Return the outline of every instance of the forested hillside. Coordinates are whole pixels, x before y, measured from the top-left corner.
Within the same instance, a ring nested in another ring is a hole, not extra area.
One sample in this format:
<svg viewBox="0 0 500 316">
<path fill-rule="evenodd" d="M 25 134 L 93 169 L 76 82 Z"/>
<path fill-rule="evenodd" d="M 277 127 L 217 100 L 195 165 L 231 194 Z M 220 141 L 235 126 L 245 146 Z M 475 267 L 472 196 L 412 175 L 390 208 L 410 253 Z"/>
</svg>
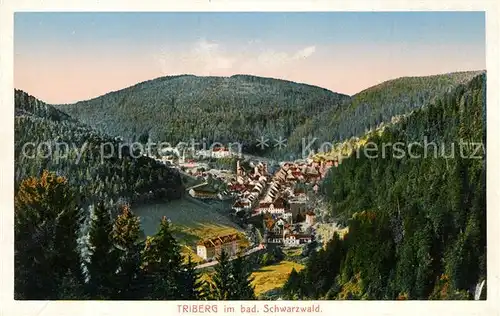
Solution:
<svg viewBox="0 0 500 316">
<path fill-rule="evenodd" d="M 314 144 L 319 146 L 324 142 L 336 143 L 354 136 L 361 136 L 371 129 L 376 128 L 379 124 L 390 121 L 392 117 L 408 113 L 425 105 L 447 92 L 451 91 L 460 84 L 464 84 L 484 71 L 470 71 L 420 77 L 404 77 L 387 81 L 378 85 L 371 87 L 352 96 L 348 106 L 344 106 L 340 109 L 334 108 L 329 108 L 304 124 L 298 126 L 289 139 L 289 149 L 300 152 L 302 144 L 302 138 L 318 138 Z"/>
<path fill-rule="evenodd" d="M 168 168 L 152 159 L 133 154 L 127 147 L 119 148 L 118 142 L 113 138 L 94 130 L 52 107 L 21 91 L 15 90 L 15 175 L 16 189 L 21 180 L 31 176 L 39 176 L 44 169 L 55 172 L 59 175 L 67 177 L 72 185 L 76 186 L 82 198 L 82 205 L 88 205 L 98 200 L 104 200 L 108 206 L 119 200 L 125 200 L 132 203 L 156 198 L 177 199 L 182 191 L 181 181 L 177 172 Z"/>
<path fill-rule="evenodd" d="M 157 233 L 144 239 L 141 232 L 139 218 L 133 214 L 130 205 L 147 200 L 160 198 L 173 199 L 179 198 L 183 190 L 179 174 L 152 159 L 139 155 L 125 147 L 119 152 L 118 142 L 113 138 L 95 131 L 64 113 L 17 89 L 15 95 L 15 226 L 15 298 L 32 300 L 63 299 L 98 299 L 143 300 L 254 299 L 249 269 L 242 258 L 229 262 L 227 257 L 220 258 L 221 264 L 211 280 L 202 281 L 189 258 L 185 264 L 181 252 L 181 247 L 173 237 L 169 221 L 165 217 L 158 225 Z"/>
<path fill-rule="evenodd" d="M 312 86 L 274 79 L 242 75 L 227 77 L 200 77 L 189 75 L 158 78 L 90 100 L 56 107 L 85 123 L 109 134 L 123 136 L 126 140 L 145 142 L 150 138 L 153 142 L 164 141 L 175 144 L 182 141 L 189 142 L 192 138 L 200 142 L 205 138 L 207 144 L 238 142 L 243 143 L 245 152 L 281 158 L 301 154 L 304 139 L 317 138 L 316 145 L 326 142 L 333 142 L 360 135 L 397 115 L 405 114 L 426 104 L 444 93 L 453 90 L 457 85 L 470 81 L 478 72 L 464 72 L 422 77 L 406 77 L 388 81 L 370 88 L 350 97 Z M 287 138 L 287 148 L 273 148 L 273 138 Z M 270 139 L 269 147 L 263 149 L 256 147 L 257 140 L 262 136 Z"/>
<path fill-rule="evenodd" d="M 146 142 L 150 137 L 153 142 L 169 142 L 175 145 L 180 141 L 189 142 L 193 139 L 201 142 L 204 137 L 208 145 L 216 141 L 226 144 L 230 142 L 241 142 L 248 152 L 254 152 L 257 139 L 263 136 L 271 137 L 288 136 L 294 131 L 296 127 L 327 109 L 340 109 L 350 97 L 317 87 L 281 80 L 242 75 L 237 75 L 230 77 L 200 77 L 189 75 L 164 77 L 149 81 L 87 101 L 80 102 L 70 105 L 60 105 L 59 108 L 85 123 L 110 134 L 123 136 L 126 140 Z"/>
<path fill-rule="evenodd" d="M 106 207 L 101 200 L 90 207 L 91 217 L 84 238 L 79 238 L 81 225 L 78 203 L 78 193 L 66 178 L 44 170 L 39 177 L 30 177 L 21 182 L 15 197 L 15 276 L 14 299 L 37 300 L 197 300 L 203 299 L 222 300 L 255 299 L 251 282 L 249 265 L 241 258 L 230 261 L 227 255 L 221 255 L 214 276 L 203 281 L 189 257 L 185 263 L 179 245 L 173 236 L 170 222 L 165 218 L 159 223 L 157 233 L 143 240 L 140 235 L 140 223 L 127 204 L 120 204 L 114 209 Z M 119 215 L 113 218 L 110 214 L 115 212 Z"/>
<path fill-rule="evenodd" d="M 335 217 L 344 220 L 350 229 L 343 239 L 333 238 L 324 249 L 311 256 L 307 267 L 299 273 L 293 272 L 284 288 L 288 298 L 369 299 L 467 299 L 472 297 L 476 284 L 486 278 L 486 152 L 480 144 L 486 144 L 486 74 L 481 74 L 465 85 L 460 86 L 379 133 L 374 133 L 367 138 L 371 145 L 365 144 L 360 151 L 343 160 L 339 167 L 332 169 L 322 187 L 323 192 L 330 200 Z M 363 152 L 367 146 L 378 149 L 378 158 L 373 158 L 377 152 Z M 383 144 L 403 144 L 386 146 L 385 157 L 381 157 Z M 427 146 L 427 157 L 424 150 L 425 142 L 437 144 Z M 411 142 L 418 142 L 421 146 L 407 147 Z"/>
<path fill-rule="evenodd" d="M 322 250 L 310 253 L 306 267 L 299 272 L 293 271 L 283 289 L 285 299 L 471 299 L 477 284 L 486 278 L 486 154 L 484 146 L 486 142 L 486 73 L 457 73 L 449 75 L 419 78 L 402 78 L 369 89 L 351 98 L 318 88 L 278 80 L 244 76 L 226 78 L 183 76 L 160 78 L 92 100 L 54 108 L 21 91 L 15 90 L 15 294 L 16 299 L 111 299 L 198 300 L 255 299 L 250 277 L 251 266 L 241 258 L 231 261 L 223 256 L 212 277 L 205 283 L 196 271 L 192 262 L 185 264 L 168 219 L 162 219 L 155 236 L 141 238 L 139 220 L 132 212 L 135 203 L 160 198 L 177 199 L 183 190 L 179 174 L 152 159 L 138 155 L 128 147 L 120 148 L 116 135 L 130 140 L 179 141 L 205 137 L 210 141 L 245 141 L 250 152 L 261 131 L 277 135 L 291 135 L 290 146 L 300 144 L 297 135 L 315 136 L 330 132 L 344 139 L 349 135 L 358 135 L 398 114 L 404 114 L 397 122 L 384 124 L 384 128 L 365 134 L 360 148 L 331 169 L 320 190 L 331 205 L 332 217 L 348 227 L 342 238 L 335 234 Z"/>
</svg>

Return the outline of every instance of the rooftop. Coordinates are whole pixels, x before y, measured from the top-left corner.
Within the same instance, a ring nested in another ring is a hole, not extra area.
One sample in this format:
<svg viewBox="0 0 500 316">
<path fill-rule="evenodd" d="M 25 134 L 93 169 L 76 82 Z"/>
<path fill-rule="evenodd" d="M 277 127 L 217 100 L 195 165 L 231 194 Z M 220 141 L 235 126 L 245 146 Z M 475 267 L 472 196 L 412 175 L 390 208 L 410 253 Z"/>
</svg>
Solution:
<svg viewBox="0 0 500 316">
<path fill-rule="evenodd" d="M 214 238 L 202 240 L 197 244 L 198 246 L 213 247 L 217 245 L 220 245 L 228 243 L 234 241 L 238 240 L 239 238 L 238 234 L 228 234 L 230 235 L 219 236 Z"/>
</svg>

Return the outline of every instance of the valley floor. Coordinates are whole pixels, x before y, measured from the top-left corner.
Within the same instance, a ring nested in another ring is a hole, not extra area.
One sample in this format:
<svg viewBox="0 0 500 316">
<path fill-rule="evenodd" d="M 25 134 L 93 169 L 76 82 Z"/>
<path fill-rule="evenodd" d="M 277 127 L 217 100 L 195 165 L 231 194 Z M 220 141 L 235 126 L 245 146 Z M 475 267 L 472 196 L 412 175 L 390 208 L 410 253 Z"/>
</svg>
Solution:
<svg viewBox="0 0 500 316">
<path fill-rule="evenodd" d="M 201 239 L 210 238 L 220 235 L 235 233 L 240 233 L 243 231 L 226 216 L 210 205 L 204 206 L 202 202 L 196 202 L 192 201 L 188 198 L 183 198 L 175 201 L 143 205 L 134 207 L 134 212 L 140 219 L 142 228 L 145 235 L 150 236 L 156 233 L 162 217 L 164 216 L 171 220 L 174 233 L 174 235 L 184 247 L 182 250 L 183 255 L 192 254 L 194 262 L 198 262 L 203 261 L 196 254 L 194 250 L 197 242 Z M 240 246 L 248 246 L 244 244 Z"/>
</svg>

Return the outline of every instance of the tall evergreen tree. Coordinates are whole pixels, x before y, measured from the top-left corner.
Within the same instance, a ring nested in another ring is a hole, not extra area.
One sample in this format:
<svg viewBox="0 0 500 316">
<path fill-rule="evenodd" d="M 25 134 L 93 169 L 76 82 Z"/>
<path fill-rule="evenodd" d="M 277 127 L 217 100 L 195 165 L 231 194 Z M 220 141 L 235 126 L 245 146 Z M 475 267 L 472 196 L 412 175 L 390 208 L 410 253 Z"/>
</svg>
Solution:
<svg viewBox="0 0 500 316">
<path fill-rule="evenodd" d="M 250 283 L 254 280 L 251 277 L 251 270 L 248 265 L 244 258 L 245 257 L 240 256 L 231 262 L 232 288 L 230 299 L 235 300 L 251 300 L 255 299 L 254 288 Z"/>
<path fill-rule="evenodd" d="M 130 209 L 129 205 L 125 204 L 120 207 L 121 214 L 117 217 L 113 226 L 112 239 L 117 250 L 118 262 L 117 282 L 116 283 L 117 289 L 116 293 L 118 298 L 127 300 L 134 299 L 142 299 L 144 295 L 144 290 L 145 280 L 143 271 L 140 269 L 141 265 L 141 244 L 139 239 L 140 235 L 140 223 L 138 217 L 134 215 Z"/>
<path fill-rule="evenodd" d="M 215 272 L 211 279 L 211 282 L 209 287 L 210 295 L 210 299 L 217 300 L 227 300 L 231 299 L 234 281 L 233 280 L 232 269 L 228 254 L 226 252 L 222 251 L 220 255 L 217 259 L 218 263 L 215 268 Z"/>
<path fill-rule="evenodd" d="M 203 289 L 205 282 L 200 279 L 200 275 L 195 268 L 196 264 L 192 260 L 191 254 L 189 255 L 188 260 L 181 268 L 180 279 L 180 284 L 181 298 L 179 299 L 186 300 L 196 300 L 201 299 L 205 297 L 205 293 L 203 293 Z"/>
<path fill-rule="evenodd" d="M 303 288 L 303 283 L 301 279 L 301 274 L 300 274 L 293 268 L 286 282 L 283 287 L 283 291 L 286 299 L 298 299 L 302 297 L 302 295 L 301 291 Z"/>
<path fill-rule="evenodd" d="M 31 177 L 22 182 L 16 192 L 15 203 L 15 297 L 19 299 L 55 299 L 59 297 L 58 288 L 68 274 L 78 283 L 82 281 L 79 266 L 79 258 L 76 251 L 77 227 L 79 220 L 77 214 L 77 202 L 75 193 L 65 178 L 44 170 L 40 177 Z"/>
<path fill-rule="evenodd" d="M 180 247 L 172 235 L 169 221 L 164 217 L 161 222 L 159 230 L 153 237 L 148 237 L 142 255 L 143 266 L 150 284 L 150 298 L 162 300 L 175 299 L 179 299 L 180 295 L 179 282 L 180 284 L 180 272 L 182 260 L 180 253 Z"/>
<path fill-rule="evenodd" d="M 88 290 L 93 299 L 109 299 L 116 296 L 116 272 L 118 267 L 117 254 L 111 235 L 113 227 L 108 209 L 105 207 L 103 202 L 100 202 L 94 209 L 93 217 L 91 223 L 89 234 L 90 252 L 91 252 L 87 268 L 89 280 L 88 281 Z"/>
</svg>

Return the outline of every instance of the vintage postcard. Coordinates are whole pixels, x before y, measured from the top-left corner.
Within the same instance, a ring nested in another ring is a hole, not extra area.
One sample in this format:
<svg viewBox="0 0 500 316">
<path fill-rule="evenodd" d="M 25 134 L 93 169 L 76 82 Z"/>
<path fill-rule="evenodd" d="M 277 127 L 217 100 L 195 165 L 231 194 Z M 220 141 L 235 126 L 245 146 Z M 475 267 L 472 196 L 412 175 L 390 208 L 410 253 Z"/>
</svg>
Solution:
<svg viewBox="0 0 500 316">
<path fill-rule="evenodd" d="M 12 206 L 13 242 L 11 299 L 17 304 L 30 301 L 142 301 L 170 301 L 168 314 L 330 314 L 338 300 L 391 301 L 489 301 L 499 293 L 489 278 L 491 248 L 487 248 L 487 143 L 487 84 L 489 80 L 485 11 L 271 11 L 267 12 L 181 11 L 23 11 L 13 12 L 13 86 L 10 103 L 1 107 L 12 108 L 14 151 Z"/>
</svg>

